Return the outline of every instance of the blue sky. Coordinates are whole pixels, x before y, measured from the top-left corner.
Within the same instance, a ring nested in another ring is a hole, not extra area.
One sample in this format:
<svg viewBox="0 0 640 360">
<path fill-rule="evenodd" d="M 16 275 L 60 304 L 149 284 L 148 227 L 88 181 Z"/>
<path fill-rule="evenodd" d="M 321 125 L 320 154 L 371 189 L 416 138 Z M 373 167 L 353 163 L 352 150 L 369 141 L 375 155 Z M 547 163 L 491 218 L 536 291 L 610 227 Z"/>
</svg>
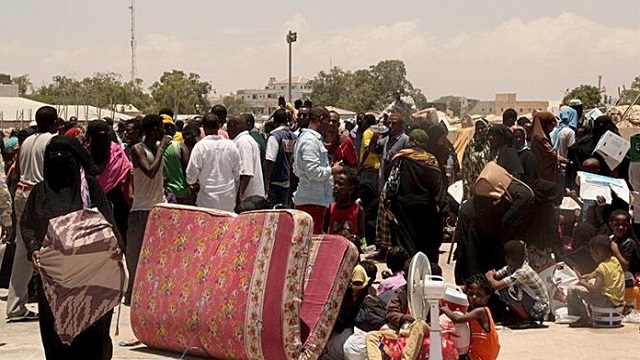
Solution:
<svg viewBox="0 0 640 360">
<path fill-rule="evenodd" d="M 366 67 L 385 59 L 400 59 L 406 62 L 409 79 L 431 99 L 451 93 L 490 100 L 495 92 L 516 91 L 520 99 L 558 100 L 565 90 L 583 83 L 597 83 L 597 75 L 602 75 L 609 93 L 616 93 L 616 86 L 627 85 L 640 73 L 640 0 L 600 1 L 591 0 L 487 1 L 290 1 L 136 0 L 137 62 L 138 74 L 149 86 L 164 71 L 176 68 L 198 73 L 220 93 L 246 88 L 262 88 L 271 75 L 281 79 L 287 77 L 287 49 L 284 36 L 289 29 L 298 31 L 298 42 L 294 44 L 294 73 L 310 78 L 331 64 L 350 70 Z M 29 73 L 36 86 L 58 74 L 82 77 L 97 71 L 115 71 L 129 78 L 129 1 L 0 0 L 0 72 L 17 74 Z"/>
</svg>

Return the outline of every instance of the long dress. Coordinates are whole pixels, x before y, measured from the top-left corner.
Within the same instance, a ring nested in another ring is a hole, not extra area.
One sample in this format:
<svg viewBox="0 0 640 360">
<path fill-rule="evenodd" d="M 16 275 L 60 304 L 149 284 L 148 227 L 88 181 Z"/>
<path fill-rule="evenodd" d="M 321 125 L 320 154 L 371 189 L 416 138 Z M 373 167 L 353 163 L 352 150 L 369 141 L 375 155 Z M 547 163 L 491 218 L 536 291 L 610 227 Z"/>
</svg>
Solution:
<svg viewBox="0 0 640 360">
<path fill-rule="evenodd" d="M 499 203 L 494 204 L 495 200 L 492 198 L 474 195 L 460 207 L 456 229 L 457 246 L 456 251 L 455 280 L 457 284 L 463 284 L 465 280 L 473 275 L 485 272 L 492 269 L 497 269 L 505 265 L 503 247 L 506 242 L 514 239 L 518 227 L 527 222 L 528 210 L 533 200 L 533 195 L 527 187 L 514 181 L 506 190 L 514 202 L 510 202 L 503 198 Z"/>
<path fill-rule="evenodd" d="M 48 226 L 49 220 L 82 209 L 83 205 L 83 195 L 79 184 L 80 180 L 79 169 L 76 167 L 57 169 L 47 163 L 49 147 L 55 144 L 60 150 L 75 151 L 77 155 L 84 152 L 74 138 L 55 137 L 45 151 L 45 181 L 34 186 L 27 201 L 22 218 L 21 231 L 28 253 L 28 259 L 32 258 L 33 253 L 41 248 Z M 72 359 L 103 360 L 112 359 L 112 344 L 109 332 L 113 310 L 110 311 L 75 338 L 70 345 L 63 344 L 55 330 L 53 313 L 45 296 L 42 281 L 37 277 L 40 331 L 46 359 Z M 124 246 L 122 240 L 117 231 L 111 207 L 104 194 L 100 185 L 95 178 L 87 174 L 86 179 L 91 206 L 97 208 L 113 227 L 120 247 Z M 62 182 L 68 181 L 72 183 L 60 186 L 53 186 L 53 177 L 60 177 L 64 178 Z M 91 160 L 83 159 L 82 164 Z M 69 140 L 77 144 L 68 144 Z"/>
<path fill-rule="evenodd" d="M 382 212 L 379 216 L 387 225 L 379 230 L 389 233 L 380 235 L 391 237 L 391 242 L 404 248 L 411 256 L 419 251 L 425 253 L 431 261 L 437 263 L 442 240 L 443 230 L 442 215 L 440 211 L 443 197 L 443 186 L 441 173 L 437 161 L 434 156 L 421 149 L 410 148 L 402 150 L 394 157 L 391 174 L 384 189 L 381 206 Z"/>
</svg>

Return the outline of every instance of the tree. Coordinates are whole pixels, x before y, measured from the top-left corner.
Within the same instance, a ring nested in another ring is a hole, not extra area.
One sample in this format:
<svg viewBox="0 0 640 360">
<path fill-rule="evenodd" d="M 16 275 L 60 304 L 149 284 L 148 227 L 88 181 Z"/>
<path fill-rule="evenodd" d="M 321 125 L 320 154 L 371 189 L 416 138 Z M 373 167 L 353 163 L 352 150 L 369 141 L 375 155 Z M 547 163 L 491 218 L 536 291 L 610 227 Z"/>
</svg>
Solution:
<svg viewBox="0 0 640 360">
<path fill-rule="evenodd" d="M 59 105 L 89 105 L 116 111 L 116 104 L 132 104 L 143 112 L 151 112 L 155 107 L 153 98 L 142 88 L 143 80 L 138 78 L 132 82 L 123 83 L 119 74 L 110 72 L 107 73 L 96 73 L 91 77 L 86 77 L 80 80 L 65 76 L 54 76 L 52 82 L 35 90 L 32 94 L 25 96 L 33 100 Z"/>
<path fill-rule="evenodd" d="M 342 90 L 338 99 L 334 104 L 338 107 L 347 109 L 358 112 L 362 112 L 369 111 L 373 109 L 379 109 L 385 106 L 379 97 L 379 93 L 378 84 L 375 80 L 372 73 L 368 70 L 358 70 L 353 73 L 346 73 Z"/>
<path fill-rule="evenodd" d="M 573 89 L 566 94 L 562 102 L 563 105 L 568 105 L 571 99 L 580 99 L 582 103 L 585 110 L 593 108 L 601 104 L 602 97 L 598 87 L 590 85 L 585 85 L 583 84 Z"/>
<path fill-rule="evenodd" d="M 419 89 L 415 89 L 411 83 L 406 78 L 406 69 L 404 63 L 399 60 L 384 60 L 365 69 L 360 69 L 353 72 L 343 70 L 338 67 L 334 67 L 327 72 L 321 71 L 310 83 L 312 90 L 310 97 L 314 103 L 321 105 L 331 105 L 359 112 L 372 111 L 380 111 L 393 101 L 395 93 L 399 90 L 406 96 L 411 96 L 418 109 L 426 107 L 427 99 Z"/>
<path fill-rule="evenodd" d="M 447 108 L 453 112 L 454 116 L 461 116 L 462 108 L 461 104 L 460 97 L 456 96 L 452 96 L 451 95 L 447 96 L 443 96 L 434 101 L 440 103 L 445 103 L 447 104 Z"/>
<path fill-rule="evenodd" d="M 22 75 L 16 76 L 12 78 L 12 83 L 18 85 L 18 95 L 21 96 L 25 96 L 28 90 L 29 91 L 33 91 L 33 87 L 28 74 L 24 74 Z"/>
<path fill-rule="evenodd" d="M 330 72 L 320 71 L 314 79 L 310 81 L 312 90 L 309 96 L 315 104 L 328 106 L 333 105 L 337 105 L 338 101 L 342 98 L 345 92 L 345 86 L 350 76 L 350 73 L 344 71 L 338 67 L 334 67 L 328 71 Z"/>
<path fill-rule="evenodd" d="M 223 104 L 227 109 L 228 115 L 236 115 L 247 112 L 251 112 L 251 106 L 243 99 L 239 97 L 231 96 L 225 96 L 223 99 Z"/>
<path fill-rule="evenodd" d="M 631 85 L 630 89 L 626 89 L 622 91 L 621 95 L 621 99 L 620 103 L 623 104 L 631 104 L 632 100 L 633 102 L 640 93 L 640 75 L 636 76 Z"/>
<path fill-rule="evenodd" d="M 423 92 L 419 89 L 414 89 L 411 95 L 413 99 L 416 106 L 417 110 L 421 110 L 427 108 L 427 104 L 428 102 L 426 97 Z"/>
<path fill-rule="evenodd" d="M 193 73 L 186 74 L 183 70 L 173 70 L 170 72 L 164 72 L 159 81 L 154 82 L 150 88 L 151 94 L 155 101 L 158 107 L 167 107 L 172 108 L 175 113 L 190 114 L 204 112 L 210 105 L 208 95 L 212 88 L 211 84 L 200 80 L 200 75 Z"/>
<path fill-rule="evenodd" d="M 380 89 L 382 95 L 386 94 L 386 95 L 390 101 L 393 94 L 399 90 L 406 94 L 410 94 L 414 89 L 412 83 L 406 79 L 406 68 L 404 64 L 401 60 L 384 60 L 369 68 L 373 76 L 376 80 Z"/>
</svg>

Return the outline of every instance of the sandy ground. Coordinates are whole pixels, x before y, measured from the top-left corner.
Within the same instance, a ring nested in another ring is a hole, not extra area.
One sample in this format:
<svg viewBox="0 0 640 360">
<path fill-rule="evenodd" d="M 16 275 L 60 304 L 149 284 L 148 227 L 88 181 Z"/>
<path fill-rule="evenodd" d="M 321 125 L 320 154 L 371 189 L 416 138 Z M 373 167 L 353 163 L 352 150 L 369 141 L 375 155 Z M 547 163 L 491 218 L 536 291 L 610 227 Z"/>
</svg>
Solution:
<svg viewBox="0 0 640 360">
<path fill-rule="evenodd" d="M 548 323 L 548 329 L 519 330 L 499 329 L 501 346 L 500 359 L 537 360 L 557 359 L 562 360 L 600 359 L 605 360 L 640 360 L 640 342 L 639 325 L 630 323 L 619 329 L 572 329 L 567 326 Z M 37 322 L 8 324 L 4 320 L 7 290 L 1 289 L 0 294 L 0 356 L 0 360 L 32 360 L 44 358 Z M 119 341 L 134 338 L 129 323 L 129 308 L 122 306 L 119 337 L 113 336 L 115 332 L 115 315 L 112 327 L 112 336 L 114 345 L 114 359 L 181 359 L 181 354 L 163 352 L 150 349 L 144 346 L 133 348 L 124 348 L 117 345 Z M 447 282 L 453 282 L 453 264 L 446 264 L 446 253 L 441 255 L 441 264 Z M 35 304 L 29 304 L 31 310 L 37 310 Z M 183 359 L 198 359 L 187 356 Z M 448 243 L 442 248 L 448 250 Z M 380 269 L 385 267 L 380 263 Z"/>
</svg>

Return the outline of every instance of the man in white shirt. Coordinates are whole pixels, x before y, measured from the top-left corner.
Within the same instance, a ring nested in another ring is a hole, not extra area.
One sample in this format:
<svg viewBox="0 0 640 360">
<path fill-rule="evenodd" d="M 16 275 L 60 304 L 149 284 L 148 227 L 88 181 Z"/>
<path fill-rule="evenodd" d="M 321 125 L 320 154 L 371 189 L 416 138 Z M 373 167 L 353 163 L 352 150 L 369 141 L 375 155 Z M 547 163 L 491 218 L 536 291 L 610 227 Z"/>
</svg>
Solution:
<svg viewBox="0 0 640 360">
<path fill-rule="evenodd" d="M 21 233 L 21 218 L 28 198 L 33 186 L 44 180 L 44 151 L 57 129 L 56 123 L 58 119 L 57 109 L 49 106 L 43 106 L 37 110 L 35 115 L 38 132 L 28 137 L 21 146 L 16 163 L 16 170 L 20 177 L 14 199 L 14 207 L 17 221 L 16 232 L 16 247 L 7 300 L 7 321 L 12 322 L 34 320 L 38 320 L 38 315 L 26 308 L 28 297 L 28 285 L 33 273 L 32 265 L 27 257 L 27 251 Z"/>
<path fill-rule="evenodd" d="M 240 204 L 241 201 L 252 196 L 258 196 L 265 197 L 265 192 L 261 166 L 260 151 L 258 144 L 249 133 L 248 128 L 248 124 L 239 116 L 234 116 L 228 120 L 227 125 L 229 137 L 233 140 L 238 149 L 240 157 L 240 175 L 236 204 Z"/>
<path fill-rule="evenodd" d="M 196 202 L 198 206 L 229 211 L 233 211 L 236 204 L 237 189 L 240 173 L 240 154 L 234 142 L 217 134 L 221 124 L 216 114 L 209 113 L 204 118 L 202 122 L 204 132 L 206 136 L 194 146 L 186 171 L 186 180 L 193 188 L 199 188 Z"/>
</svg>

